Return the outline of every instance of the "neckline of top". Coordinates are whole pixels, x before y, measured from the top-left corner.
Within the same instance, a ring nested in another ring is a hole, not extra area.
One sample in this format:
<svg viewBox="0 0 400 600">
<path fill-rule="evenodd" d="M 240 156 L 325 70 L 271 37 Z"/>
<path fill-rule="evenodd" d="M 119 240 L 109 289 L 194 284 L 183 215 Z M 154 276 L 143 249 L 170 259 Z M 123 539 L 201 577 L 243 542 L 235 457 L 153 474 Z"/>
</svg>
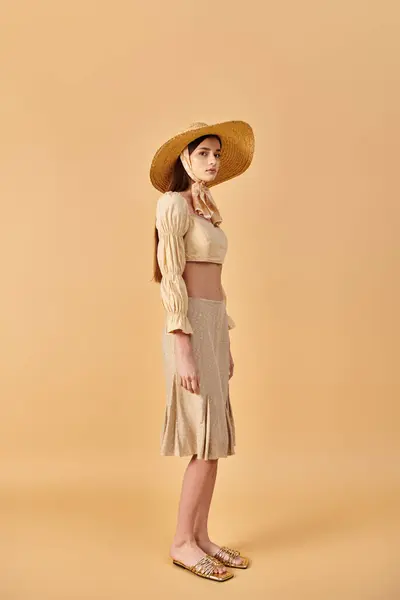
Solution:
<svg viewBox="0 0 400 600">
<path fill-rule="evenodd" d="M 189 208 L 188 203 L 185 197 L 180 193 L 176 191 L 170 191 L 169 193 L 178 195 L 183 199 L 184 199 L 188 210 L 189 216 L 199 218 L 204 221 L 211 224 L 214 227 L 216 227 L 210 220 L 194 212 L 191 212 Z"/>
</svg>

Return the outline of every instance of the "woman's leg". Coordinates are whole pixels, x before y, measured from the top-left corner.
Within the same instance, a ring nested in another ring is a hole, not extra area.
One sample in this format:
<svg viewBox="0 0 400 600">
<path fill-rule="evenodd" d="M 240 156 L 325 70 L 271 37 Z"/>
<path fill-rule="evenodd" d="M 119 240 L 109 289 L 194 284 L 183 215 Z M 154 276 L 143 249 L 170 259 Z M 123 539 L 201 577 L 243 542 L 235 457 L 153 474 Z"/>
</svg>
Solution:
<svg viewBox="0 0 400 600">
<path fill-rule="evenodd" d="M 210 477 L 215 468 L 215 460 L 203 460 L 197 459 L 197 455 L 194 455 L 188 465 L 184 475 L 179 506 L 176 532 L 174 538 L 170 551 L 171 556 L 189 565 L 193 565 L 205 555 L 205 551 L 197 545 L 194 533 L 195 520 L 198 509 L 204 502 L 203 494 L 209 494 L 208 484 Z M 226 568 L 222 565 L 220 568 L 216 568 L 216 572 L 225 572 Z"/>
<path fill-rule="evenodd" d="M 212 468 L 210 468 L 209 474 L 202 497 L 201 502 L 198 507 L 195 519 L 194 530 L 194 535 L 197 542 L 210 542 L 208 530 L 208 519 L 210 508 L 212 498 L 216 480 L 218 467 L 218 458 L 214 463 Z"/>
<path fill-rule="evenodd" d="M 218 467 L 218 460 L 216 460 L 212 469 L 210 469 L 208 479 L 205 485 L 205 489 L 202 495 L 201 503 L 199 504 L 195 520 L 194 531 L 195 538 L 198 545 L 203 551 L 213 556 L 221 547 L 213 543 L 210 539 L 208 531 L 208 520 L 210 507 L 216 480 Z M 242 560 L 239 556 L 238 558 L 233 559 L 236 564 L 240 564 Z"/>
</svg>

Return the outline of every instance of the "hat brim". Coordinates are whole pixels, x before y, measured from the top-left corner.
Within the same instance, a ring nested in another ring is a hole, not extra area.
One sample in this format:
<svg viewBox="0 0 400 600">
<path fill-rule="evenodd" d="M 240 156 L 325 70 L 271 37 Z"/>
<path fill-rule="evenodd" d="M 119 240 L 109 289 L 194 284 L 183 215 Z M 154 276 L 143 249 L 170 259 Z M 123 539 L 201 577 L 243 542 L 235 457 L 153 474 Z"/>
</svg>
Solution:
<svg viewBox="0 0 400 600">
<path fill-rule="evenodd" d="M 217 176 L 213 181 L 207 183 L 208 188 L 238 176 L 244 172 L 251 164 L 254 152 L 254 134 L 250 125 L 243 121 L 228 121 L 216 124 L 200 126 L 194 129 L 190 129 L 176 135 L 163 144 L 154 155 L 150 169 L 150 179 L 153 186 L 162 193 L 168 191 L 174 166 L 180 154 L 189 143 L 201 136 L 208 135 L 218 135 L 222 143 L 222 148 L 220 166 Z"/>
</svg>

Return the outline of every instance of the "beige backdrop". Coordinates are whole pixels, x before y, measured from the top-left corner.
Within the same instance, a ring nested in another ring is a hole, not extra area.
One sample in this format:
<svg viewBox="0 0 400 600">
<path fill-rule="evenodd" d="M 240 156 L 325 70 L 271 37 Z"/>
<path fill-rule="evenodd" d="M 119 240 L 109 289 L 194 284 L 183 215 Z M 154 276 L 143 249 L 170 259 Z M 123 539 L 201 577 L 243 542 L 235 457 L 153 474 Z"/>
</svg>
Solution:
<svg viewBox="0 0 400 600">
<path fill-rule="evenodd" d="M 214 194 L 224 218 L 230 246 L 223 274 L 230 312 L 237 325 L 231 336 L 236 371 L 230 386 L 237 429 L 237 455 L 221 461 L 209 528 L 216 543 L 236 546 L 254 561 L 250 570 L 241 572 L 222 589 L 226 597 L 283 600 L 396 600 L 400 594 L 395 541 L 399 531 L 400 454 L 399 431 L 399 139 L 400 73 L 399 10 L 396 1 L 292 0 L 250 2 L 173 0 L 168 2 L 3 0 L 1 26 L 1 356 L 1 476 L 0 595 L 3 600 L 114 600 L 118 598 L 219 597 L 220 587 L 173 567 L 167 558 L 186 459 L 159 457 L 159 442 L 164 406 L 161 336 L 163 314 L 158 285 L 151 283 L 155 205 L 159 194 L 149 183 L 148 170 L 153 153 L 164 140 L 193 121 L 246 120 L 255 128 L 256 150 L 252 166 L 243 176 L 215 188 Z"/>
</svg>

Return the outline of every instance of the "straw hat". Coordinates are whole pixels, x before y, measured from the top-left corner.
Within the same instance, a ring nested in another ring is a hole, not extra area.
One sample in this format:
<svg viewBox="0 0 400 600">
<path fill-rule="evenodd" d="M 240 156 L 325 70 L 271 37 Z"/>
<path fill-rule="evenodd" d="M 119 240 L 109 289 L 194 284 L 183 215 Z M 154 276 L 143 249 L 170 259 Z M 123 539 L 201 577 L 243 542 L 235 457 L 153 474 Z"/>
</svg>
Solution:
<svg viewBox="0 0 400 600">
<path fill-rule="evenodd" d="M 220 167 L 216 177 L 213 181 L 207 183 L 208 188 L 233 178 L 241 174 L 250 166 L 254 152 L 254 134 L 250 125 L 243 121 L 228 121 L 210 125 L 199 122 L 191 124 L 187 129 L 175 135 L 167 141 L 158 149 L 153 158 L 150 169 L 150 180 L 154 187 L 163 193 L 167 192 L 174 165 L 183 150 L 190 142 L 203 135 L 218 135 L 222 143 L 222 149 Z"/>
</svg>

